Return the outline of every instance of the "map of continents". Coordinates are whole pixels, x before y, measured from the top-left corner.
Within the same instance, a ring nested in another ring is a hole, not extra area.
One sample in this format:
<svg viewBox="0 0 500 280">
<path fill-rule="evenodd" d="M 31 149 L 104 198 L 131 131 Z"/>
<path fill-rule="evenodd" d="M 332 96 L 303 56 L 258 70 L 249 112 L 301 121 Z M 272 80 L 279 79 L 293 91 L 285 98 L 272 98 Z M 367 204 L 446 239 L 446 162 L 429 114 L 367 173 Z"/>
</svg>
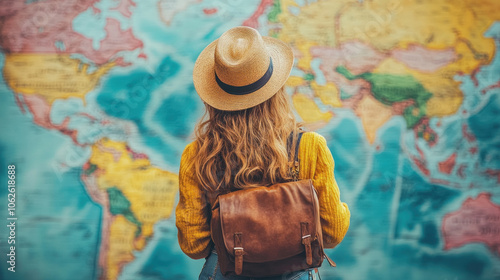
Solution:
<svg viewBox="0 0 500 280">
<path fill-rule="evenodd" d="M 178 247 L 173 215 L 178 187 L 177 171 L 183 147 L 193 139 L 192 130 L 204 111 L 191 82 L 192 67 L 200 51 L 230 27 L 241 25 L 257 28 L 262 34 L 278 38 L 294 48 L 295 65 L 287 85 L 297 116 L 309 129 L 324 134 L 336 162 L 335 175 L 341 189 L 341 199 L 349 204 L 352 213 L 351 226 L 344 242 L 328 253 L 338 264 L 338 269 L 321 268 L 322 279 L 499 279 L 500 270 L 500 142 L 498 133 L 500 104 L 500 1 L 341 0 L 337 1 L 278 0 L 246 1 L 169 0 L 141 1 L 124 0 L 42 1 L 4 1 L 0 6 L 0 62 L 3 80 L 0 84 L 2 125 L 0 151 L 2 166 L 17 165 L 17 213 L 18 217 L 16 273 L 8 272 L 5 260 L 0 263 L 2 279 L 196 279 L 204 260 L 189 260 Z M 2 189 L 0 195 L 6 206 L 8 191 Z M 1 252 L 7 252 L 7 244 L 0 243 Z M 2 237 L 9 235 L 6 229 L 0 229 Z"/>
</svg>

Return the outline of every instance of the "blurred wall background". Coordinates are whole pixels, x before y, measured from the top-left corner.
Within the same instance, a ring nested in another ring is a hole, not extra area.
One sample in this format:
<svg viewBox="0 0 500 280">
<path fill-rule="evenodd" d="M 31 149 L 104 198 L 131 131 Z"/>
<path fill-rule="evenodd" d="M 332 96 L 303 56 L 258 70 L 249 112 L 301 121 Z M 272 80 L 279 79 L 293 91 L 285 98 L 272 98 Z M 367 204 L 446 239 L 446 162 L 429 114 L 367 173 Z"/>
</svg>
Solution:
<svg viewBox="0 0 500 280">
<path fill-rule="evenodd" d="M 244 25 L 257 28 L 262 34 L 278 38 L 294 47 L 295 65 L 287 85 L 297 116 L 309 129 L 325 136 L 336 163 L 335 175 L 341 190 L 341 199 L 351 207 L 351 226 L 345 240 L 336 248 L 327 252 L 338 263 L 338 268 L 321 267 L 322 279 L 500 279 L 500 58 L 500 2 L 496 0 L 455 1 L 439 0 L 340 0 L 334 1 L 288 0 L 215 1 L 203 0 L 84 0 L 35 0 L 31 1 L 1 1 L 0 10 L 0 129 L 0 215 L 7 226 L 0 226 L 0 279 L 196 279 L 204 261 L 188 259 L 178 247 L 174 216 L 178 186 L 178 167 L 183 147 L 193 140 L 193 127 L 205 110 L 192 85 L 192 65 L 203 48 L 233 26 Z M 11 239 L 15 240 L 15 272 L 9 271 L 11 254 Z M 8 188 L 8 170 L 15 170 L 15 188 Z M 15 201 L 9 205 L 9 189 L 15 189 Z M 15 230 L 7 225 L 15 220 Z"/>
</svg>

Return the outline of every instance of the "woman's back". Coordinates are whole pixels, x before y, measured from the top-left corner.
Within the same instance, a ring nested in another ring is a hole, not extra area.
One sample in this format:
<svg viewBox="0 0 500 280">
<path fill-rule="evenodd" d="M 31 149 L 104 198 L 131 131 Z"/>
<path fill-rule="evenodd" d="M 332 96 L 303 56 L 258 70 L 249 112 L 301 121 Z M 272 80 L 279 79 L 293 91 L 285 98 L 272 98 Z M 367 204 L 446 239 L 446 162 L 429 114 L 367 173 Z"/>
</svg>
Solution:
<svg viewBox="0 0 500 280">
<path fill-rule="evenodd" d="M 299 158 L 300 168 L 299 179 L 312 179 L 314 186 L 318 193 L 323 234 L 325 248 L 333 248 L 343 239 L 349 226 L 350 214 L 347 204 L 341 202 L 338 186 L 334 177 L 334 161 L 330 151 L 327 146 L 325 138 L 316 132 L 305 132 L 302 137 L 299 148 Z M 211 249 L 211 242 L 210 227 L 208 223 L 210 212 L 210 195 L 197 182 L 194 170 L 194 161 L 198 153 L 198 143 L 194 141 L 186 146 L 181 159 L 181 168 L 179 172 L 180 189 L 180 200 L 176 210 L 176 221 L 179 232 L 179 239 L 181 250 L 189 256 L 196 259 L 206 257 Z"/>
<path fill-rule="evenodd" d="M 186 146 L 181 158 L 179 177 L 179 202 L 176 209 L 176 223 L 180 248 L 193 259 L 208 258 L 199 279 L 233 279 L 223 277 L 218 266 L 210 229 L 211 213 L 211 202 L 216 195 L 230 191 L 260 186 L 268 186 L 292 180 L 287 143 L 288 136 L 297 136 L 301 126 L 295 119 L 285 85 L 293 65 L 294 56 L 291 47 L 276 39 L 259 35 L 257 30 L 247 27 L 237 27 L 229 30 L 203 50 L 196 61 L 193 73 L 193 81 L 198 94 L 205 104 L 206 113 L 195 129 L 196 140 Z M 349 226 L 350 213 L 346 204 L 341 202 L 338 187 L 334 177 L 334 162 L 324 137 L 314 132 L 303 133 L 298 152 L 300 166 L 299 179 L 311 179 L 317 191 L 324 247 L 333 248 L 342 240 Z M 291 157 L 295 156 L 296 139 L 291 142 Z M 289 275 L 297 276 L 305 273 L 296 271 Z"/>
</svg>

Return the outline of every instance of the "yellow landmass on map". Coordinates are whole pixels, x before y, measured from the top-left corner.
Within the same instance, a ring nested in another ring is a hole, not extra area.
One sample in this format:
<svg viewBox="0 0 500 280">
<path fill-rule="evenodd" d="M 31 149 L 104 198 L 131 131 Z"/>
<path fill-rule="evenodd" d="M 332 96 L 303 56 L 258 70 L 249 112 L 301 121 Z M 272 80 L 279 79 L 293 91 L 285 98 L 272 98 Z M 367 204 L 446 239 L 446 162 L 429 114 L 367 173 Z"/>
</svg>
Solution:
<svg viewBox="0 0 500 280">
<path fill-rule="evenodd" d="M 107 279 L 116 279 L 111 276 L 121 268 L 116 266 L 130 260 L 129 255 L 134 250 L 142 250 L 146 244 L 146 239 L 153 235 L 153 227 L 158 221 L 170 217 L 174 209 L 175 197 L 178 190 L 178 175 L 160 169 L 151 165 L 150 159 L 142 158 L 134 158 L 126 148 L 126 143 L 118 142 L 107 139 L 103 139 L 93 145 L 89 163 L 97 166 L 98 174 L 96 179 L 98 188 L 104 191 L 109 188 L 115 187 L 120 190 L 123 195 L 130 203 L 130 211 L 140 224 L 140 235 L 136 237 L 130 235 L 136 232 L 138 225 L 128 220 L 124 221 L 125 215 L 116 215 L 111 225 L 110 242 L 114 240 L 123 240 L 114 246 L 109 245 L 107 275 L 111 275 Z M 113 231 L 114 227 L 121 230 Z M 118 221 L 120 225 L 115 225 Z"/>
<path fill-rule="evenodd" d="M 358 104 L 355 110 L 356 113 L 360 118 L 369 143 L 372 144 L 375 142 L 377 130 L 386 122 L 392 117 L 392 108 L 379 102 L 371 95 L 366 94 L 363 98 Z"/>
<path fill-rule="evenodd" d="M 389 57 L 372 72 L 384 74 L 412 75 L 433 95 L 426 105 L 426 116 L 446 116 L 456 113 L 463 100 L 463 94 L 460 88 L 460 82 L 454 81 L 454 76 L 458 74 L 469 75 L 480 66 L 490 64 L 495 54 L 494 39 L 483 36 L 494 22 L 500 20 L 500 1 L 496 0 L 477 1 L 473 0 L 460 1 L 444 0 L 375 0 L 369 1 L 347 0 L 310 2 L 301 7 L 293 0 L 281 0 L 281 13 L 278 18 L 283 27 L 277 34 L 278 38 L 300 50 L 297 67 L 304 71 L 310 71 L 311 56 L 306 54 L 312 45 L 338 48 L 341 43 L 357 41 L 370 46 L 381 52 L 389 54 L 393 49 L 405 49 L 411 45 L 417 44 L 432 50 L 453 50 L 456 54 L 457 59 L 431 73 L 410 69 Z M 335 106 L 341 103 L 336 90 L 321 91 L 322 88 L 310 83 L 315 92 L 324 104 Z M 298 99 L 294 104 L 299 112 L 299 106 L 309 106 Z M 292 84 L 301 84 L 300 77 L 296 77 Z"/>
<path fill-rule="evenodd" d="M 110 237 L 108 243 L 108 250 L 106 264 L 105 279 L 118 279 L 118 277 L 124 264 L 128 263 L 134 260 L 134 257 L 132 253 L 134 249 L 134 244 L 136 225 L 127 220 L 124 216 L 120 215 L 114 216 L 114 217 L 110 227 Z"/>
<path fill-rule="evenodd" d="M 322 123 L 326 123 L 330 120 L 333 115 L 331 112 L 321 112 L 316 103 L 309 97 L 303 94 L 297 93 L 292 96 L 293 103 L 297 111 L 297 112 L 305 123 L 316 123 L 320 122 Z"/>
<path fill-rule="evenodd" d="M 338 39 L 341 42 L 353 40 L 360 40 L 380 50 L 391 50 L 395 48 L 405 48 L 410 44 L 418 44 L 433 49 L 444 49 L 450 47 L 454 47 L 463 40 L 470 44 L 470 48 L 456 51 L 460 54 L 468 52 L 487 55 L 477 60 L 486 59 L 485 63 L 490 60 L 495 50 L 493 39 L 484 37 L 484 33 L 495 21 L 500 19 L 500 1 L 494 0 L 479 1 L 475 0 L 456 1 L 450 0 L 378 0 L 374 1 L 364 1 L 356 5 L 352 5 L 340 13 Z M 330 4 L 331 9 L 339 4 Z M 351 2 L 349 1 L 335 1 L 339 2 Z"/>
<path fill-rule="evenodd" d="M 327 83 L 326 85 L 322 86 L 323 85 L 319 85 L 314 81 L 312 81 L 310 85 L 313 90 L 315 94 L 315 95 L 319 97 L 323 104 L 332 106 L 333 107 L 342 107 L 342 103 L 340 99 L 340 93 L 336 85 L 332 83 Z"/>
<path fill-rule="evenodd" d="M 90 91 L 94 89 L 101 77 L 116 64 L 111 62 L 99 67 L 90 73 L 88 71 L 89 65 L 81 62 L 80 60 L 71 58 L 69 54 L 54 54 L 16 53 L 16 54 L 5 54 L 4 79 L 14 92 L 24 94 L 36 94 L 45 98 L 49 104 L 58 99 L 65 99 L 71 97 L 81 98 L 85 102 L 84 96 Z"/>
<path fill-rule="evenodd" d="M 357 0 L 323 1 L 312 2 L 307 5 L 300 7 L 300 12 L 297 16 L 290 12 L 290 8 L 297 8 L 298 6 L 294 0 L 281 0 L 281 13 L 278 18 L 279 21 L 283 26 L 279 33 L 279 39 L 293 45 L 298 45 L 303 44 L 310 45 L 315 44 L 323 46 L 334 46 L 338 44 L 335 32 L 331 32 L 335 29 L 336 15 L 342 11 L 345 7 L 358 2 Z"/>
<path fill-rule="evenodd" d="M 298 50 L 296 67 L 306 72 L 312 72 L 311 66 L 311 62 L 313 58 L 310 52 L 310 47 L 321 45 L 331 45 L 336 43 L 335 34 L 331 31 L 334 26 L 334 18 L 332 18 L 332 7 L 328 6 L 329 10 L 325 10 L 326 5 L 334 5 L 338 11 L 345 3 L 333 1 L 330 3 L 319 2 L 309 5 L 300 8 L 300 13 L 296 16 L 290 14 L 289 7 L 298 7 L 297 3 L 292 0 L 284 0 L 280 1 L 282 13 L 277 17 L 283 25 L 278 38 L 292 45 Z M 332 113 L 321 113 L 314 102 L 306 97 L 298 95 L 294 99 L 294 105 L 297 112 L 305 122 L 307 120 L 313 122 L 319 121 L 324 122 L 332 118 Z M 338 107 L 342 106 L 340 99 L 339 92 L 336 86 L 329 82 L 324 86 L 317 85 L 316 81 L 311 81 L 310 85 L 314 92 L 315 96 L 319 97 L 323 104 Z M 306 84 L 304 77 L 291 76 L 286 85 L 293 87 Z"/>
<path fill-rule="evenodd" d="M 463 101 L 463 94 L 459 87 L 460 86 L 460 82 L 454 80 L 450 72 L 443 69 L 430 73 L 422 72 L 411 69 L 399 62 L 391 58 L 383 61 L 377 68 L 372 71 L 374 73 L 379 73 L 399 75 L 410 75 L 417 79 L 427 90 L 434 95 L 426 102 L 426 115 L 430 117 L 438 117 L 450 115 L 456 113 Z"/>
<path fill-rule="evenodd" d="M 286 84 L 288 86 L 293 87 L 297 87 L 305 84 L 305 80 L 301 77 L 295 76 L 290 76 L 287 81 Z"/>
<path fill-rule="evenodd" d="M 319 44 L 315 43 L 317 42 L 312 42 L 304 40 L 297 40 L 293 43 L 295 43 L 296 47 L 300 52 L 300 58 L 297 63 L 297 67 L 300 69 L 310 70 L 310 68 L 311 62 L 313 58 L 310 52 L 310 48 Z"/>
<path fill-rule="evenodd" d="M 97 179 L 98 187 L 104 190 L 110 187 L 117 187 L 131 203 L 131 211 L 142 224 L 142 235 L 147 236 L 151 236 L 153 225 L 161 219 L 168 218 L 171 214 L 174 208 L 175 196 L 178 190 L 178 175 L 160 169 L 151 165 L 150 159 L 133 159 L 126 149 L 126 144 L 122 142 L 118 142 L 107 139 L 104 139 L 98 142 L 103 147 L 117 151 L 121 156 L 115 161 L 116 156 L 111 152 L 104 150 L 97 145 L 92 146 L 92 154 L 89 161 L 97 166 L 102 173 Z"/>
<path fill-rule="evenodd" d="M 489 64 L 494 56 L 495 50 L 494 40 L 483 35 L 495 21 L 500 20 L 500 1 L 458 1 L 444 0 L 421 1 L 413 0 L 401 1 L 380 0 L 376 1 L 366 1 L 361 4 L 351 6 L 342 13 L 339 23 L 339 41 L 360 40 L 382 51 L 389 51 L 395 48 L 406 48 L 411 44 L 418 44 L 428 48 L 439 50 L 452 48 L 459 58 L 431 73 L 427 73 L 402 67 L 395 66 L 395 62 L 390 59 L 382 63 L 374 72 L 397 74 L 410 74 L 419 80 L 427 90 L 433 94 L 432 98 L 428 101 L 426 115 L 431 116 L 444 116 L 456 113 L 463 100 L 463 94 L 460 89 L 460 83 L 452 78 L 457 74 L 470 74 L 481 65 Z"/>
</svg>

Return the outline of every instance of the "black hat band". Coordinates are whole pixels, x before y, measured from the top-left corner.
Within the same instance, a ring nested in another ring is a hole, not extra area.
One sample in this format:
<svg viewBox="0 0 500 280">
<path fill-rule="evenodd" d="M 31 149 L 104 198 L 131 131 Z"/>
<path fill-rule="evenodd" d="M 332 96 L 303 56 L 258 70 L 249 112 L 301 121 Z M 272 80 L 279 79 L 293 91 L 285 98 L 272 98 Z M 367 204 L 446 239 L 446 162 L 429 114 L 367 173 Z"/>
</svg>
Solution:
<svg viewBox="0 0 500 280">
<path fill-rule="evenodd" d="M 220 88 L 226 92 L 230 94 L 237 95 L 245 95 L 256 91 L 263 87 L 269 80 L 271 78 L 273 71 L 273 67 L 272 58 L 270 58 L 270 61 L 269 66 L 266 72 L 260 79 L 253 83 L 248 85 L 242 86 L 233 86 L 225 83 L 221 81 L 218 77 L 216 73 L 215 74 L 216 81 Z"/>
</svg>

